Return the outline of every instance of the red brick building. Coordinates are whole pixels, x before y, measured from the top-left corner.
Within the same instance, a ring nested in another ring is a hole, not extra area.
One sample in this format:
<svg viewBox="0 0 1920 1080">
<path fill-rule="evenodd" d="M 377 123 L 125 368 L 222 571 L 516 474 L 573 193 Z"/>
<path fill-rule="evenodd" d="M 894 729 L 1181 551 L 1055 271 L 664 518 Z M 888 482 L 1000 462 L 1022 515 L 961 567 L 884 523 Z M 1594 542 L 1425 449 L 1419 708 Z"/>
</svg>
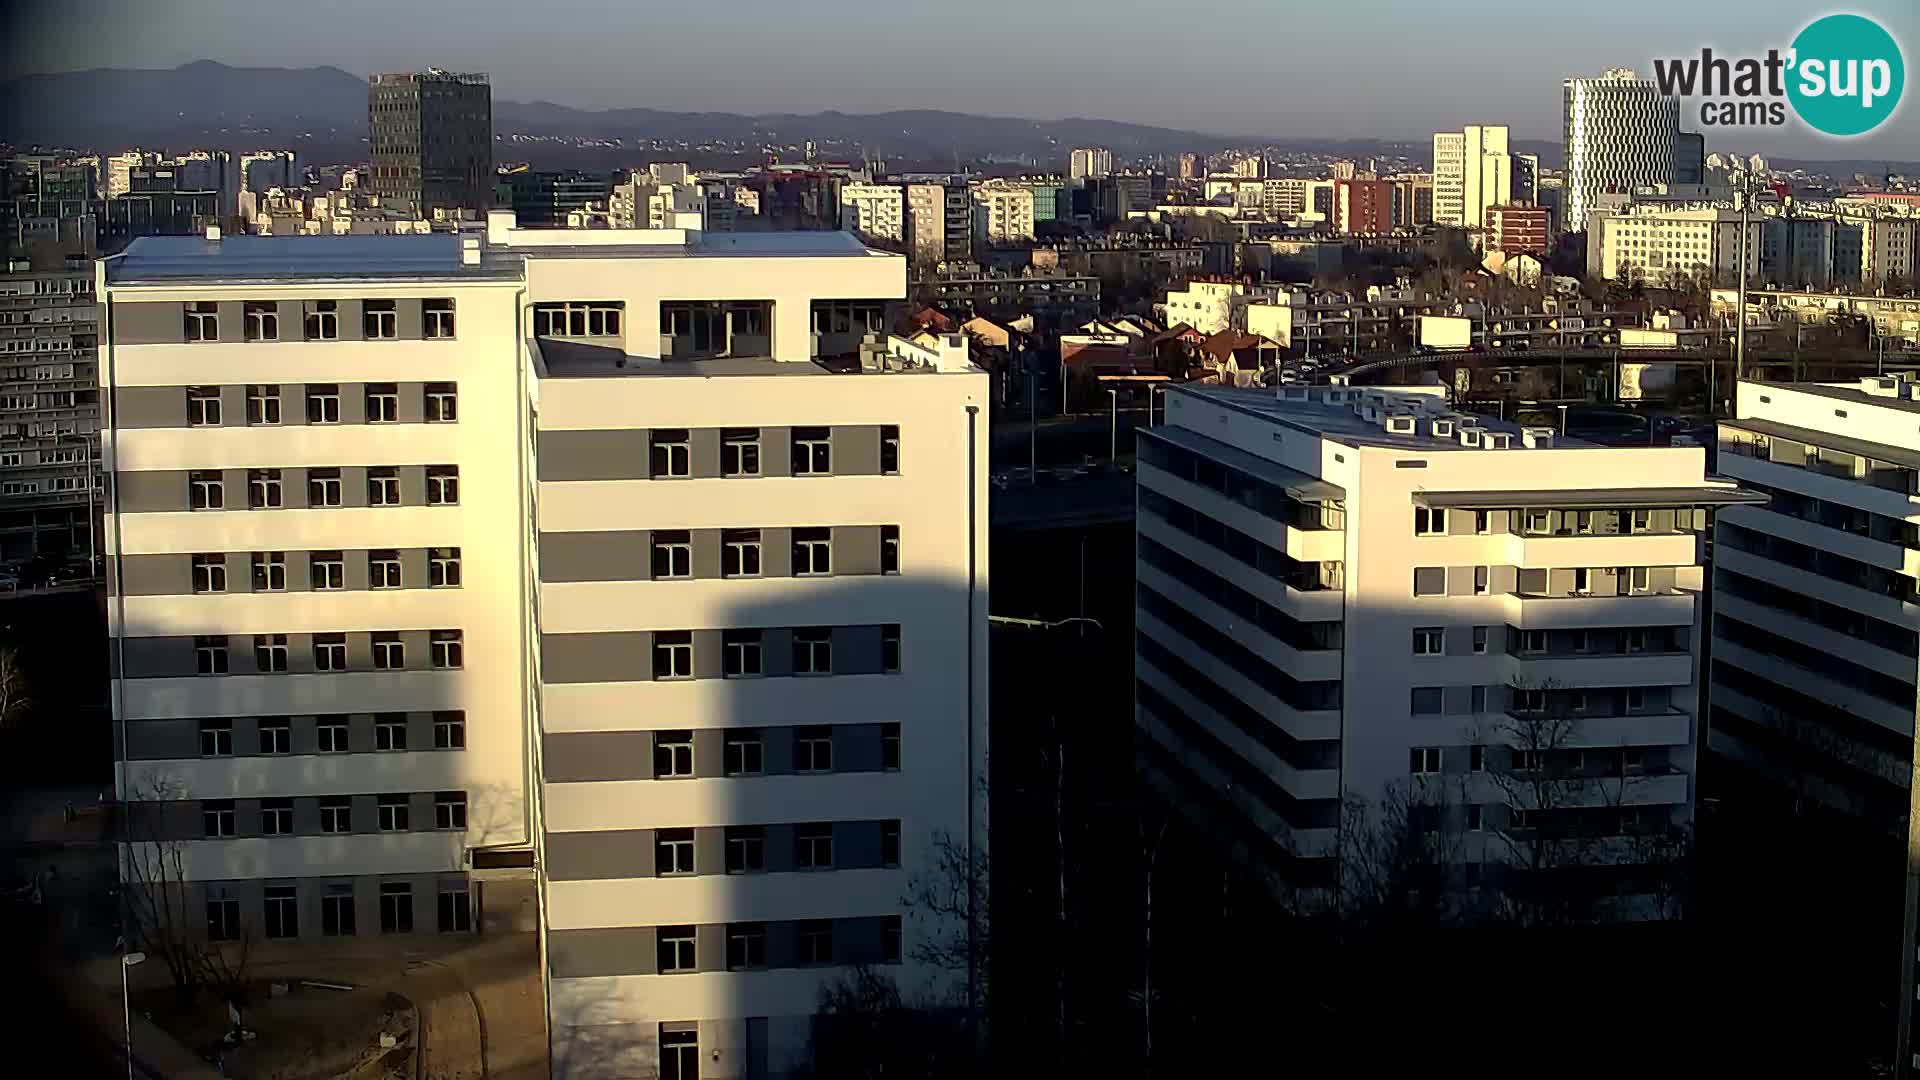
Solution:
<svg viewBox="0 0 1920 1080">
<path fill-rule="evenodd" d="M 1344 179 L 1335 181 L 1334 215 L 1336 227 L 1345 235 L 1388 235 L 1393 230 L 1393 182 L 1373 179 Z"/>
<path fill-rule="evenodd" d="M 1486 208 L 1486 249 L 1504 251 L 1510 255 L 1522 253 L 1543 256 L 1551 251 L 1550 210 L 1544 207 L 1517 205 L 1497 205 Z"/>
</svg>

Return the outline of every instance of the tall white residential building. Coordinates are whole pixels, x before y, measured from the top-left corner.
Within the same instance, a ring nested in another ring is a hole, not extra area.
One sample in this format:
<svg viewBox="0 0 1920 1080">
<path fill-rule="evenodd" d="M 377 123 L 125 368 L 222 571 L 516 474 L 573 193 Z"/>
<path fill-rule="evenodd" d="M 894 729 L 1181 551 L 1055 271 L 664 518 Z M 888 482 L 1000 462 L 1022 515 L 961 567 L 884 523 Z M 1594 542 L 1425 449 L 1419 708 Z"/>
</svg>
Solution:
<svg viewBox="0 0 1920 1080">
<path fill-rule="evenodd" d="M 1743 255 L 1750 275 L 1758 281 L 1766 219 L 1754 218 L 1747 223 L 1747 242 L 1743 250 L 1740 240 L 1742 215 L 1726 209 L 1667 209 L 1657 205 L 1635 205 L 1619 213 L 1597 210 L 1588 215 L 1588 273 L 1605 279 L 1640 280 L 1661 284 L 1680 284 L 1704 277 L 1718 281 L 1737 276 Z"/>
<path fill-rule="evenodd" d="M 1111 150 L 1103 148 L 1076 148 L 1071 151 L 1069 175 L 1072 180 L 1103 177 L 1113 173 L 1113 159 Z"/>
<path fill-rule="evenodd" d="M 905 288 L 905 261 L 839 233 L 706 235 L 698 230 L 521 230 L 496 211 L 482 236 L 145 238 L 102 265 L 110 550 L 114 710 L 128 750 L 121 783 L 157 842 L 183 846 L 190 902 L 217 932 L 283 938 L 463 931 L 528 909 L 536 871 L 555 1076 L 787 1076 L 807 1067 L 812 1016 L 824 981 L 867 964 L 910 986 L 958 991 L 959 975 L 912 961 L 919 935 L 963 932 L 901 905 L 908 874 L 932 861 L 940 835 L 971 847 L 986 829 L 976 784 L 986 757 L 986 376 L 967 361 L 964 341 L 862 347 Z"/>
<path fill-rule="evenodd" d="M 905 191 L 900 185 L 849 183 L 840 187 L 841 227 L 864 238 L 902 243 L 905 239 Z"/>
<path fill-rule="evenodd" d="M 1462 131 L 1436 133 L 1434 137 L 1433 221 L 1438 224 L 1477 229 L 1486 227 L 1485 209 L 1492 206 L 1535 202 L 1538 171 L 1537 156 L 1511 152 L 1507 125 L 1467 125 Z"/>
<path fill-rule="evenodd" d="M 132 150 L 106 157 L 103 162 L 101 181 L 104 197 L 115 198 L 128 194 L 131 189 L 130 178 L 132 170 L 152 165 L 158 161 L 158 154 L 137 150 Z"/>
<path fill-rule="evenodd" d="M 1768 502 L 1723 513 L 1715 536 L 1710 746 L 1714 751 L 1809 799 L 1892 826 L 1907 811 L 1920 650 L 1920 548 L 1912 501 L 1920 492 L 1920 385 L 1906 379 L 1864 378 L 1853 384 L 1739 384 L 1735 418 L 1719 424 L 1720 467 Z"/>
<path fill-rule="evenodd" d="M 972 194 L 974 209 L 974 231 L 976 238 L 990 245 L 1003 245 L 1033 240 L 1034 234 L 1034 191 L 1030 186 L 1002 181 L 988 181 L 973 187 Z"/>
<path fill-rule="evenodd" d="M 1532 844 L 1578 837 L 1600 863 L 1629 858 L 1634 842 L 1689 822 L 1693 804 L 1701 585 L 1700 536 L 1710 508 L 1745 496 L 1705 474 L 1704 449 L 1599 448 L 1448 411 L 1440 388 L 1285 387 L 1272 391 L 1204 387 L 1169 390 L 1164 425 L 1138 432 L 1137 707 L 1143 774 L 1270 874 L 1271 885 L 1305 907 L 1332 901 L 1343 801 L 1411 797 L 1420 829 L 1451 835 L 1463 892 L 1516 883 Z M 1648 909 L 1596 900 L 1599 910 L 1632 917 Z M 1553 795 L 1543 806 L 1528 782 L 1544 776 Z"/>
<path fill-rule="evenodd" d="M 1563 131 L 1565 150 L 1566 196 L 1562 230 L 1577 233 L 1587 229 L 1587 215 L 1597 206 L 1601 195 L 1611 192 L 1632 192 L 1637 186 L 1670 183 L 1675 179 L 1676 144 L 1679 136 L 1679 99 L 1661 95 L 1654 83 L 1638 77 L 1630 68 L 1610 69 L 1597 78 L 1574 78 L 1563 81 Z"/>
</svg>

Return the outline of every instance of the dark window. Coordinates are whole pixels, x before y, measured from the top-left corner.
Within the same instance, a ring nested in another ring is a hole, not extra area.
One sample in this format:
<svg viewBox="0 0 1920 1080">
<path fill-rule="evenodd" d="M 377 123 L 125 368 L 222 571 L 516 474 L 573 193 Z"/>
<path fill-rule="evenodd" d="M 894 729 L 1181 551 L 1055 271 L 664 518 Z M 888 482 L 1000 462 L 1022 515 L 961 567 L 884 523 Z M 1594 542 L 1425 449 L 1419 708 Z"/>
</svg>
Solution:
<svg viewBox="0 0 1920 1080">
<path fill-rule="evenodd" d="M 651 558 L 651 577 L 656 580 L 692 577 L 691 559 L 692 549 L 690 534 L 684 531 L 656 530 L 650 534 Z"/>
<path fill-rule="evenodd" d="M 656 876 L 690 875 L 695 873 L 695 843 L 693 830 L 688 827 L 656 830 Z"/>
<path fill-rule="evenodd" d="M 458 466 L 429 466 L 426 471 L 427 497 L 427 505 L 456 505 L 459 501 L 459 487 Z"/>
<path fill-rule="evenodd" d="M 697 1030 L 690 1026 L 670 1028 L 663 1023 L 659 1034 L 660 1057 L 659 1080 L 699 1080 L 699 1067 L 700 1055 Z"/>
<path fill-rule="evenodd" d="M 363 336 L 370 340 L 392 339 L 397 337 L 397 317 L 396 302 L 392 300 L 364 300 L 363 305 Z"/>
<path fill-rule="evenodd" d="M 253 592 L 277 592 L 286 590 L 286 569 L 284 552 L 254 552 L 252 558 Z"/>
<path fill-rule="evenodd" d="M 200 636 L 195 638 L 196 672 L 202 675 L 222 675 L 228 673 L 228 642 L 225 636 Z"/>
<path fill-rule="evenodd" d="M 369 383 L 365 389 L 365 418 L 367 423 L 393 423 L 398 421 L 398 389 L 395 383 Z"/>
<path fill-rule="evenodd" d="M 405 794 L 386 794 L 377 796 L 377 821 L 379 832 L 404 832 L 409 830 L 409 810 L 410 798 Z"/>
<path fill-rule="evenodd" d="M 258 722 L 258 730 L 260 753 L 264 755 L 278 755 L 291 753 L 291 735 L 292 721 L 290 717 L 261 717 Z"/>
<path fill-rule="evenodd" d="M 901 864 L 901 823 L 896 819 L 881 822 L 881 841 L 880 845 L 882 866 L 897 867 Z"/>
<path fill-rule="evenodd" d="M 356 906 L 352 885 L 329 885 L 321 899 L 322 933 L 328 936 L 354 936 L 356 932 Z"/>
<path fill-rule="evenodd" d="M 309 425 L 328 424 L 336 424 L 340 422 L 340 394 L 337 384 L 311 384 L 306 387 L 307 415 Z"/>
<path fill-rule="evenodd" d="M 200 742 L 200 754 L 204 757 L 218 757 L 231 756 L 234 752 L 232 740 L 232 720 L 224 718 L 202 719 L 199 724 Z"/>
<path fill-rule="evenodd" d="M 685 778 L 694 776 L 692 732 L 687 730 L 656 731 L 654 738 L 654 775 L 658 778 Z"/>
<path fill-rule="evenodd" d="M 800 922 L 798 930 L 799 956 L 797 961 L 803 965 L 824 965 L 833 963 L 834 953 L 833 923 L 828 920 L 809 920 Z"/>
<path fill-rule="evenodd" d="M 901 729 L 899 723 L 889 723 L 881 725 L 881 756 L 882 768 L 888 770 L 898 770 L 901 766 Z"/>
<path fill-rule="evenodd" d="M 255 469 L 248 472 L 248 504 L 250 509 L 261 509 L 280 508 L 284 506 L 284 495 L 281 470 L 275 469 Z"/>
<path fill-rule="evenodd" d="M 795 770 L 801 772 L 826 772 L 832 770 L 832 732 L 830 727 L 821 726 L 795 728 L 794 755 Z"/>
<path fill-rule="evenodd" d="M 762 660 L 762 631 L 755 629 L 745 630 L 728 630 L 723 632 L 723 674 L 729 678 L 746 678 L 759 676 L 763 673 Z"/>
<path fill-rule="evenodd" d="M 902 961 L 903 953 L 903 921 L 901 916 L 892 915 L 883 917 L 882 928 L 882 963 L 898 963 Z"/>
<path fill-rule="evenodd" d="M 458 418 L 457 395 L 457 387 L 453 382 L 427 383 L 424 389 L 424 409 L 426 423 L 447 423 L 456 422 Z"/>
<path fill-rule="evenodd" d="M 693 673 L 693 650 L 692 635 L 690 631 L 656 631 L 653 637 L 653 675 L 656 680 L 666 680 L 692 678 Z"/>
<path fill-rule="evenodd" d="M 423 328 L 424 336 L 429 339 L 452 339 L 455 335 L 455 322 L 454 301 L 450 299 L 428 299 L 423 302 Z"/>
<path fill-rule="evenodd" d="M 188 422 L 190 426 L 220 426 L 222 421 L 220 391 L 218 387 L 201 387 L 187 388 Z"/>
<path fill-rule="evenodd" d="M 690 476 L 690 439 L 687 429 L 655 429 L 650 434 L 650 475 L 655 478 L 684 478 Z"/>
<path fill-rule="evenodd" d="M 897 624 L 886 624 L 881 627 L 881 668 L 883 672 L 896 673 L 901 670 L 901 627 Z"/>
<path fill-rule="evenodd" d="M 729 477 L 746 477 L 759 476 L 761 472 L 760 457 L 760 433 L 757 428 L 742 429 L 722 429 L 722 475 Z"/>
<path fill-rule="evenodd" d="M 208 898 L 206 903 L 208 939 L 212 941 L 237 941 L 241 934 L 239 901 L 234 898 Z"/>
<path fill-rule="evenodd" d="M 881 428 L 880 465 L 881 473 L 890 475 L 900 473 L 900 434 L 898 426 L 888 425 Z"/>
<path fill-rule="evenodd" d="M 463 884 L 443 884 L 438 894 L 438 927 L 441 933 L 465 933 L 471 931 L 471 909 L 468 892 Z"/>
<path fill-rule="evenodd" d="M 402 504 L 399 476 L 397 468 L 387 467 L 377 467 L 367 469 L 368 503 L 372 506 L 397 506 Z"/>
<path fill-rule="evenodd" d="M 729 826 L 725 832 L 726 868 L 728 873 L 734 874 L 762 872 L 765 868 L 764 855 L 764 830 L 757 826 Z"/>
<path fill-rule="evenodd" d="M 296 888 L 288 886 L 265 888 L 264 895 L 265 937 L 272 939 L 293 938 L 298 936 L 298 905 Z"/>
<path fill-rule="evenodd" d="M 693 926 L 663 926 L 658 929 L 658 969 L 661 974 L 670 973 L 693 972 L 696 968 L 695 933 Z"/>
<path fill-rule="evenodd" d="M 764 771 L 764 737 L 758 729 L 727 731 L 724 738 L 724 774 L 730 776 L 742 776 L 759 775 Z"/>
<path fill-rule="evenodd" d="M 899 526 L 881 526 L 880 535 L 880 569 L 882 574 L 894 575 L 900 573 L 900 531 Z"/>
<path fill-rule="evenodd" d="M 292 800 L 287 798 L 263 799 L 260 805 L 262 834 L 267 836 L 290 835 L 293 831 L 293 807 Z"/>
<path fill-rule="evenodd" d="M 833 832 L 831 824 L 804 824 L 795 827 L 795 862 L 798 869 L 831 869 L 833 865 Z"/>
<path fill-rule="evenodd" d="M 464 714 L 460 712 L 435 712 L 434 717 L 435 749 L 465 749 L 465 731 Z"/>
<path fill-rule="evenodd" d="M 830 475 L 832 470 L 830 429 L 822 427 L 793 428 L 792 442 L 791 473 L 796 476 L 817 475 Z"/>
<path fill-rule="evenodd" d="M 383 933 L 410 933 L 413 929 L 413 905 L 412 884 L 403 882 L 382 882 L 380 888 L 380 905 L 381 929 Z"/>
<path fill-rule="evenodd" d="M 407 749 L 407 720 L 404 713 L 382 713 L 375 716 L 374 730 L 376 751 L 403 751 Z"/>
<path fill-rule="evenodd" d="M 823 675 L 832 673 L 832 639 L 831 630 L 826 628 L 800 628 L 794 630 L 792 638 L 793 654 L 793 672 L 797 675 Z"/>
<path fill-rule="evenodd" d="M 760 968 L 766 966 L 766 927 L 760 923 L 734 923 L 727 926 L 727 966 L 729 970 L 742 970 Z"/>
<path fill-rule="evenodd" d="M 461 586 L 461 549 L 457 547 L 452 548 L 432 548 L 428 549 L 429 575 L 429 587 L 448 588 Z"/>
<path fill-rule="evenodd" d="M 723 530 L 722 537 L 722 577 L 757 577 L 761 574 L 762 556 L 761 535 L 758 529 Z"/>
<path fill-rule="evenodd" d="M 435 797 L 435 828 L 443 830 L 461 830 L 467 828 L 467 797 L 465 791 L 438 792 Z"/>
</svg>

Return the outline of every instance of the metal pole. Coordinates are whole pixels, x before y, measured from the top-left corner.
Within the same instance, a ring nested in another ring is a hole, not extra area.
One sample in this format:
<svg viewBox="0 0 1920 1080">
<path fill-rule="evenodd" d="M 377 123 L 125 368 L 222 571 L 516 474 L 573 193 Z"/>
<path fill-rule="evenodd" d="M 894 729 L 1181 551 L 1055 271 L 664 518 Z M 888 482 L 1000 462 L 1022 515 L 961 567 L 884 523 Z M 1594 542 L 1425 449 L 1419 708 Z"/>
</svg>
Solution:
<svg viewBox="0 0 1920 1080">
<path fill-rule="evenodd" d="M 88 577 L 90 581 L 98 574 L 96 543 L 96 503 L 97 481 L 95 470 L 95 456 L 93 445 L 83 437 L 83 451 L 87 458 L 85 479 L 88 489 L 88 550 L 89 556 Z"/>
<path fill-rule="evenodd" d="M 1738 247 L 1740 261 L 1737 296 L 1736 327 L 1735 381 L 1737 386 L 1739 381 L 1744 378 L 1744 336 L 1748 254 L 1748 226 L 1750 206 L 1751 184 L 1749 179 L 1742 187 L 1740 202 L 1741 215 L 1740 222 L 1740 235 Z"/>
<path fill-rule="evenodd" d="M 1117 461 L 1117 390 L 1113 388 L 1108 388 L 1111 403 L 1110 422 L 1110 460 Z"/>
<path fill-rule="evenodd" d="M 128 984 L 128 966 L 123 955 L 122 963 L 123 1017 L 125 1033 L 125 1053 L 127 1061 L 127 1080 L 135 1080 L 134 1073 L 133 1040 L 131 1030 L 130 995 Z"/>
<path fill-rule="evenodd" d="M 1030 409 L 1030 484 L 1037 484 L 1037 426 L 1036 377 L 1033 371 L 1029 367 L 1027 393 Z M 1063 385 L 1063 399 L 1066 394 Z"/>
</svg>

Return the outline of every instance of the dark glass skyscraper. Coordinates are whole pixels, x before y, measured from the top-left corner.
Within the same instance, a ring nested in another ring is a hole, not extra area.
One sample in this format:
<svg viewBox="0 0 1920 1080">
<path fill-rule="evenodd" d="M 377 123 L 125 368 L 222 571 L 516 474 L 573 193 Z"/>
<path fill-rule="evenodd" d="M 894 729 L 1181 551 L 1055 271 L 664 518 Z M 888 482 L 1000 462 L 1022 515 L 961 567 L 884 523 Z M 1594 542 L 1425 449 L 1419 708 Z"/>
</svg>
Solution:
<svg viewBox="0 0 1920 1080">
<path fill-rule="evenodd" d="M 485 74 L 460 74 L 433 69 L 424 72 L 372 76 L 369 92 L 371 190 L 387 199 L 405 201 L 428 217 L 437 209 L 483 212 L 492 206 L 494 188 L 490 85 Z"/>
</svg>

